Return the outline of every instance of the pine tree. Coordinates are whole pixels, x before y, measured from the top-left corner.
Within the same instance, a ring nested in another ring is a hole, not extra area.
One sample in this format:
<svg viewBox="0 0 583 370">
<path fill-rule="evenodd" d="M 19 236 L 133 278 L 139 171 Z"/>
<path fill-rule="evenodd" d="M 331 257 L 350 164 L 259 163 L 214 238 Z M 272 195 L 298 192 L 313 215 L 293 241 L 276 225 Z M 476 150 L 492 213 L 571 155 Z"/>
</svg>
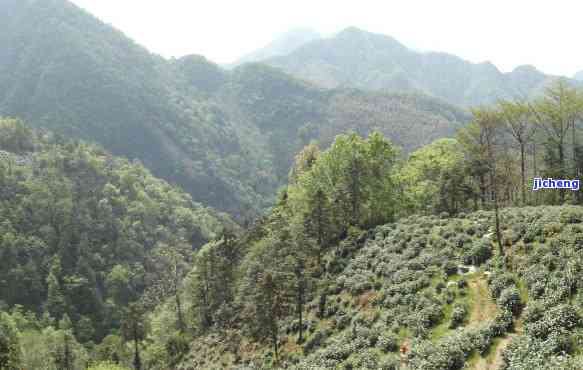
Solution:
<svg viewBox="0 0 583 370">
<path fill-rule="evenodd" d="M 51 315 L 54 319 L 60 320 L 66 312 L 67 307 L 66 300 L 59 282 L 60 266 L 60 262 L 58 258 L 55 258 L 48 276 L 47 277 L 47 282 L 48 290 L 46 304 L 46 309 Z"/>
<path fill-rule="evenodd" d="M 16 328 L 10 317 L 4 313 L 0 313 L 0 369 L 5 370 L 17 370 L 21 369 L 21 359 L 20 346 L 18 338 L 18 333 Z"/>
<path fill-rule="evenodd" d="M 140 348 L 141 343 L 145 337 L 146 332 L 145 325 L 145 320 L 143 308 L 139 303 L 134 302 L 130 304 L 128 308 L 125 310 L 122 325 L 122 332 L 123 336 L 126 341 L 133 341 L 134 351 L 133 365 L 135 370 L 142 370 L 142 364 Z"/>
</svg>

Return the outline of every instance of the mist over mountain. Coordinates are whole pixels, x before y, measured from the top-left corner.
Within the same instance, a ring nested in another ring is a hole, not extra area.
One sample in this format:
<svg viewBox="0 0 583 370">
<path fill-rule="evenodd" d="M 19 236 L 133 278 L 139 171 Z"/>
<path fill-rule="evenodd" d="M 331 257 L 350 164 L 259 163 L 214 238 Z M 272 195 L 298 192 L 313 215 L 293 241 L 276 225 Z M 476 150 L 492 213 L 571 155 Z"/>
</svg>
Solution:
<svg viewBox="0 0 583 370">
<path fill-rule="evenodd" d="M 309 42 L 320 39 L 322 36 L 317 32 L 308 28 L 295 28 L 281 35 L 264 47 L 250 53 L 240 58 L 234 65 L 238 65 L 250 62 L 256 62 L 279 56 L 286 55 L 294 51 L 298 48 Z"/>
<path fill-rule="evenodd" d="M 311 41 L 288 54 L 262 61 L 298 77 L 328 88 L 347 86 L 369 90 L 395 92 L 419 92 L 440 98 L 452 104 L 466 107 L 475 105 L 492 103 L 499 99 L 512 98 L 528 98 L 536 95 L 557 77 L 546 75 L 531 67 L 519 67 L 509 73 L 500 72 L 491 62 L 471 63 L 451 54 L 436 52 L 418 52 L 408 48 L 392 37 L 368 32 L 354 27 L 349 27 L 332 37 Z"/>
<path fill-rule="evenodd" d="M 47 128 L 64 135 L 98 142 L 115 154 L 138 159 L 155 174 L 183 187 L 197 201 L 240 217 L 256 215 L 271 204 L 275 189 L 285 182 L 294 154 L 314 138 L 330 143 L 334 136 L 348 129 L 355 129 L 365 134 L 373 129 L 379 129 L 408 150 L 427 143 L 434 138 L 450 135 L 467 117 L 460 110 L 425 97 L 410 98 L 345 90 L 326 90 L 298 80 L 275 69 L 254 65 L 247 65 L 229 72 L 200 56 L 189 56 L 178 59 L 166 60 L 149 52 L 109 26 L 65 0 L 23 1 L 9 0 L 1 8 L 9 20 L 0 26 L 0 115 L 21 117 L 35 127 Z M 297 40 L 296 36 L 288 35 L 285 40 Z"/>
<path fill-rule="evenodd" d="M 491 63 L 471 63 L 447 53 L 413 51 L 393 38 L 350 27 L 327 39 L 310 30 L 295 30 L 242 59 L 236 67 L 226 69 L 198 54 L 165 60 L 66 0 L 0 0 L 0 370 L 129 370 L 258 369 L 583 370 L 583 203 L 578 180 L 557 180 L 555 190 L 531 178 L 577 179 L 583 171 L 583 92 L 580 72 L 571 80 L 549 76 L 526 64 L 504 74 Z M 209 4 L 196 5 L 204 16 Z"/>
</svg>

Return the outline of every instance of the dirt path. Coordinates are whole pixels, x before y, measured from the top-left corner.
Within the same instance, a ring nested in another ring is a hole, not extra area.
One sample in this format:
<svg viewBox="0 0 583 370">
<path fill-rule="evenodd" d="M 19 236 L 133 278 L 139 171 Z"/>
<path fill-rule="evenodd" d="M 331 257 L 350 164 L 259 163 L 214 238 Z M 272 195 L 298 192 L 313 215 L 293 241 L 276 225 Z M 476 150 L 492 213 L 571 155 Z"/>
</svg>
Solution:
<svg viewBox="0 0 583 370">
<path fill-rule="evenodd" d="M 472 304 L 470 315 L 470 325 L 477 325 L 496 316 L 497 309 L 496 305 L 489 292 L 486 280 L 484 275 L 479 275 L 469 281 Z M 511 341 L 511 337 L 506 337 L 497 343 L 495 355 L 485 358 L 481 357 L 472 368 L 475 370 L 492 370 L 500 368 L 502 361 L 502 352 Z"/>
<path fill-rule="evenodd" d="M 472 302 L 472 306 L 470 314 L 470 325 L 476 325 L 490 319 L 494 318 L 496 314 L 497 308 L 495 303 L 491 297 L 485 277 L 480 274 L 469 280 L 470 294 L 470 298 Z"/>
<path fill-rule="evenodd" d="M 482 322 L 480 321 L 494 318 L 497 309 L 495 304 L 490 295 L 487 287 L 487 283 L 483 277 L 479 277 L 469 283 L 475 296 L 474 305 L 471 314 L 471 322 Z M 515 328 L 513 333 L 509 333 L 498 341 L 495 346 L 494 353 L 489 355 L 485 358 L 481 357 L 471 369 L 478 370 L 497 370 L 501 368 L 503 363 L 502 353 L 516 336 L 522 334 L 522 323 L 519 317 L 515 321 Z"/>
</svg>

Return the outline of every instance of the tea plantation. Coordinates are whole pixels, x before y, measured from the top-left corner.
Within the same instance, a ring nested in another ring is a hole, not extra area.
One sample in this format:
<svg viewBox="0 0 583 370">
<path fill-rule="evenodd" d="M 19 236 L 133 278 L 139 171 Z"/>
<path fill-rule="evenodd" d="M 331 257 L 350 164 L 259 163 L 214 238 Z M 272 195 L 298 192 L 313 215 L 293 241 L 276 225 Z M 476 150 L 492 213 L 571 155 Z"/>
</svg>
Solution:
<svg viewBox="0 0 583 370">
<path fill-rule="evenodd" d="M 481 369 L 583 369 L 583 328 L 581 318 L 583 303 L 583 262 L 581 250 L 583 243 L 583 208 L 571 206 L 504 209 L 501 214 L 504 256 L 499 255 L 490 212 L 481 211 L 456 218 L 440 217 L 412 217 L 362 233 L 353 232 L 325 257 L 328 283 L 317 288 L 319 292 L 308 305 L 309 314 L 303 319 L 306 341 L 297 345 L 299 325 L 297 320 L 288 319 L 282 327 L 281 367 L 295 369 L 422 369 L 426 370 Z M 202 368 L 262 369 L 271 367 L 274 355 L 269 347 L 246 340 L 244 335 L 232 333 L 239 341 L 237 351 L 214 335 L 199 342 L 188 356 L 189 370 L 195 363 Z"/>
</svg>

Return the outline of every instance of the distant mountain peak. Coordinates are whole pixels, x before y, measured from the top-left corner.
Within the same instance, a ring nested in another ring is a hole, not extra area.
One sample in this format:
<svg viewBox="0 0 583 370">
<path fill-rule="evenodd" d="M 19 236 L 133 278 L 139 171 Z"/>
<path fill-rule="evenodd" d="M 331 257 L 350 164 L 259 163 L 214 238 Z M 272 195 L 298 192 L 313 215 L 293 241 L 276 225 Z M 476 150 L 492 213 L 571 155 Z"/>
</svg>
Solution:
<svg viewBox="0 0 583 370">
<path fill-rule="evenodd" d="M 282 34 L 270 43 L 263 47 L 240 58 L 234 65 L 239 65 L 245 63 L 261 61 L 275 57 L 289 54 L 297 49 L 307 43 L 321 38 L 322 36 L 316 31 L 310 28 L 294 28 Z"/>
<path fill-rule="evenodd" d="M 390 42 L 403 48 L 407 48 L 396 39 L 388 35 L 376 33 L 364 30 L 355 26 L 349 26 L 336 34 L 334 38 L 342 40 L 352 39 L 353 40 L 357 38 L 365 40 L 368 39 L 373 39 L 378 40 L 384 42 Z"/>
<path fill-rule="evenodd" d="M 513 69 L 512 73 L 541 73 L 535 66 L 528 64 L 526 65 L 522 65 L 518 66 Z"/>
<path fill-rule="evenodd" d="M 337 36 L 343 35 L 366 34 L 371 34 L 371 33 L 355 26 L 350 26 L 343 29 L 339 32 L 338 32 Z"/>
<path fill-rule="evenodd" d="M 266 63 L 283 70 L 294 76 L 310 81 L 320 86 L 330 88 L 341 87 L 353 87 L 366 90 L 403 93 L 420 92 L 429 94 L 455 105 L 466 107 L 491 103 L 501 98 L 511 99 L 515 96 L 533 96 L 540 93 L 552 76 L 548 76 L 531 66 L 521 66 L 509 73 L 504 73 L 491 62 L 473 63 L 454 55 L 442 52 L 419 52 L 409 48 L 391 36 L 369 32 L 353 26 L 344 29 L 331 37 L 312 42 L 287 55 L 269 59 Z M 579 77 L 583 80 L 583 70 Z"/>
</svg>

